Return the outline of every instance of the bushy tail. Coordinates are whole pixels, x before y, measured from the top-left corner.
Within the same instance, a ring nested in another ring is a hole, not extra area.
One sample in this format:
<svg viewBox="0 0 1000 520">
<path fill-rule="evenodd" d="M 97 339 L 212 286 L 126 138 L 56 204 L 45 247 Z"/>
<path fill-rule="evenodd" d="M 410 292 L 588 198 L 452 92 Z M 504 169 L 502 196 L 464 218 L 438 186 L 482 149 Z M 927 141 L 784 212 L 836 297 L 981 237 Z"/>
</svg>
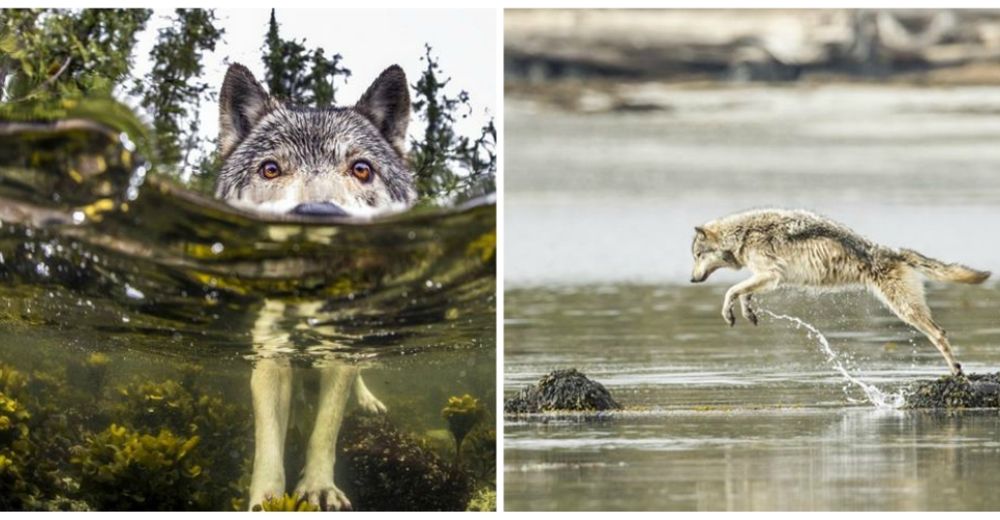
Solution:
<svg viewBox="0 0 1000 520">
<path fill-rule="evenodd" d="M 906 262 L 928 277 L 934 280 L 971 284 L 979 284 L 986 280 L 992 274 L 987 271 L 980 271 L 955 263 L 948 264 L 929 257 L 910 249 L 901 249 L 900 252 Z"/>
</svg>

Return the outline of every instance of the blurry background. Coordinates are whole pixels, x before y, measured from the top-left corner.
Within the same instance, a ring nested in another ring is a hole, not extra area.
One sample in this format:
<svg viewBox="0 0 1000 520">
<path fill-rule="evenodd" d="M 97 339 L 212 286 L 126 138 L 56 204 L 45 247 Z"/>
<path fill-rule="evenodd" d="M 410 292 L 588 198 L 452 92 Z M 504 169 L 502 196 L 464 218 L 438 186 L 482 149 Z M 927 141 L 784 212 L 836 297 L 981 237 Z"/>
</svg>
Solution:
<svg viewBox="0 0 1000 520">
<path fill-rule="evenodd" d="M 629 410 L 606 420 L 505 418 L 505 510 L 997 510 L 1000 452 L 995 441 L 1000 422 L 995 410 L 944 415 L 894 409 L 892 403 L 912 381 L 945 375 L 945 363 L 929 343 L 864 292 L 824 295 L 779 291 L 756 299 L 763 309 L 800 318 L 823 334 L 831 349 L 825 352 L 817 334 L 765 312 L 756 328 L 738 316 L 734 328 L 726 326 L 719 313 L 725 289 L 748 273 L 718 272 L 705 284 L 690 285 L 692 227 L 730 213 L 760 206 L 807 208 L 832 217 L 885 246 L 910 247 L 940 259 L 1000 272 L 1000 247 L 994 233 L 1000 216 L 1000 13 L 987 11 L 721 10 L 506 11 L 505 16 L 505 391 L 507 396 L 554 369 L 575 367 L 605 385 Z M 996 276 L 979 287 L 928 283 L 928 302 L 967 372 L 995 372 L 1000 364 L 1000 309 Z"/>
<path fill-rule="evenodd" d="M 934 256 L 1000 271 L 1000 249 L 990 240 L 973 239 L 967 231 L 996 220 L 1000 210 L 1000 13 L 992 11 L 720 10 L 510 11 L 505 14 L 506 158 L 506 283 L 510 286 L 605 281 L 687 281 L 692 227 L 714 217 L 756 206 L 802 207 L 821 212 L 886 245 L 912 247 Z"/>
</svg>

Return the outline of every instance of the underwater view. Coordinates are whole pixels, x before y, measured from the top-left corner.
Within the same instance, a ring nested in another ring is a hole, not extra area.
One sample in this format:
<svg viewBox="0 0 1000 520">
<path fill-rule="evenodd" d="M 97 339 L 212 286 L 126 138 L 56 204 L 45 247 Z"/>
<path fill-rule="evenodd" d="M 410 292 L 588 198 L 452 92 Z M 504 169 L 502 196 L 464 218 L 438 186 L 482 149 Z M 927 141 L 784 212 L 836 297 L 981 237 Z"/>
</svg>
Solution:
<svg viewBox="0 0 1000 520">
<path fill-rule="evenodd" d="M 608 412 L 556 412 L 504 415 L 504 510 L 710 510 L 733 511 L 804 510 L 996 510 L 1000 503 L 993 490 L 1000 484 L 1000 414 L 995 410 L 919 410 L 902 408 L 910 385 L 948 375 L 948 366 L 926 337 L 899 320 L 872 295 L 862 291 L 821 294 L 784 289 L 754 297 L 760 309 L 757 327 L 738 314 L 732 328 L 719 315 L 726 289 L 750 274 L 721 269 L 704 284 L 691 284 L 693 227 L 730 213 L 756 207 L 808 208 L 843 223 L 875 242 L 994 272 L 982 286 L 927 282 L 927 301 L 967 374 L 994 374 L 1000 366 L 999 247 L 984 231 L 1000 220 L 999 92 L 993 88 L 853 85 L 676 87 L 645 84 L 622 88 L 652 104 L 647 111 L 563 111 L 529 96 L 507 98 L 506 112 L 504 397 L 509 398 L 554 370 L 574 368 L 605 387 L 624 410 Z"/>
<path fill-rule="evenodd" d="M 252 366 L 265 360 L 283 359 L 296 372 L 286 458 L 290 476 L 298 472 L 317 401 L 316 373 L 335 365 L 361 372 L 369 390 L 385 407 L 384 415 L 350 404 L 337 447 L 337 480 L 355 509 L 462 510 L 488 501 L 495 484 L 495 300 L 495 206 L 489 198 L 451 210 L 427 209 L 372 222 L 324 222 L 317 216 L 263 220 L 152 175 L 126 132 L 89 119 L 71 117 L 48 123 L 0 123 L 0 478 L 0 509 L 145 510 L 245 510 L 254 443 L 250 382 Z M 272 318 L 262 336 L 256 318 L 277 304 L 310 312 L 284 312 Z M 262 507 L 283 509 L 309 506 L 293 496 Z M 255 337 L 281 337 L 265 350 Z"/>
</svg>

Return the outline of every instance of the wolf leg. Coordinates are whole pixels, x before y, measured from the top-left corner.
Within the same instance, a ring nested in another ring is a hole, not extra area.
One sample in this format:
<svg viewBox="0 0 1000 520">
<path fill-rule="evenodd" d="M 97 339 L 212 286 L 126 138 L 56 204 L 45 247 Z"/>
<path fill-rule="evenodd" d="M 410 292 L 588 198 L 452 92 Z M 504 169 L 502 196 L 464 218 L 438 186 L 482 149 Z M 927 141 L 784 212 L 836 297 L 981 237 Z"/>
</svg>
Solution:
<svg viewBox="0 0 1000 520">
<path fill-rule="evenodd" d="M 772 273 L 756 273 L 749 278 L 731 287 L 727 292 L 724 299 L 722 311 L 722 315 L 724 319 L 730 326 L 734 326 L 735 320 L 733 309 L 737 297 L 740 301 L 742 310 L 744 316 L 755 325 L 757 322 L 756 317 L 749 305 L 751 294 L 768 291 L 774 288 L 778 282 L 778 276 Z"/>
<path fill-rule="evenodd" d="M 354 382 L 354 393 L 355 399 L 360 408 L 364 411 L 371 414 L 378 414 L 387 412 L 386 406 L 375 396 L 371 392 L 367 387 L 361 375 L 359 373 Z"/>
<path fill-rule="evenodd" d="M 276 355 L 275 349 L 287 344 L 289 335 L 277 332 L 278 328 L 277 321 L 283 316 L 285 305 L 280 302 L 268 300 L 260 311 L 253 327 L 253 342 L 255 350 L 259 357 L 255 363 L 251 377 L 251 391 L 254 417 L 255 441 L 253 466 L 248 505 L 250 509 L 270 498 L 281 497 L 285 492 L 284 449 L 290 407 L 292 372 L 289 361 Z"/>
<path fill-rule="evenodd" d="M 956 360 L 952 352 L 944 330 L 933 321 L 930 310 L 926 303 L 922 283 L 914 277 L 879 283 L 876 288 L 876 292 L 887 306 L 903 321 L 923 333 L 940 352 L 945 359 L 953 375 L 962 375 L 961 366 Z"/>
<path fill-rule="evenodd" d="M 328 365 L 319 368 L 321 378 L 317 417 L 307 448 L 306 462 L 301 479 L 296 487 L 296 493 L 325 510 L 351 510 L 351 504 L 344 493 L 334 484 L 333 475 L 336 456 L 336 444 L 350 390 L 357 376 L 357 368 L 346 363 L 334 361 Z"/>
</svg>

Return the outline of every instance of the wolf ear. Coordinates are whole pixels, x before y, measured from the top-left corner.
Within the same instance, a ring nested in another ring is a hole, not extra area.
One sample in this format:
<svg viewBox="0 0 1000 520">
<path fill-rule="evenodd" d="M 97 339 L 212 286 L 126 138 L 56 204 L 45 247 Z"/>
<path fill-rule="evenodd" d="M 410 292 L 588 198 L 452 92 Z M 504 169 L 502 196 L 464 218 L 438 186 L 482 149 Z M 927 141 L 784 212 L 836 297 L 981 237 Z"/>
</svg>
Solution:
<svg viewBox="0 0 1000 520">
<path fill-rule="evenodd" d="M 247 68 L 239 64 L 232 64 L 228 69 L 221 88 L 219 105 L 220 109 L 220 131 L 219 140 L 220 154 L 225 157 L 248 135 L 253 127 L 268 110 L 271 104 L 269 96 Z"/>
<path fill-rule="evenodd" d="M 717 238 L 717 234 L 711 230 L 706 228 L 702 226 L 695 226 L 696 236 L 700 236 L 708 240 L 713 240 Z"/>
<path fill-rule="evenodd" d="M 406 134 L 410 115 L 410 105 L 409 88 L 403 69 L 397 65 L 392 65 L 383 71 L 362 96 L 353 108 L 372 122 L 386 140 L 402 155 L 404 154 Z"/>
</svg>

